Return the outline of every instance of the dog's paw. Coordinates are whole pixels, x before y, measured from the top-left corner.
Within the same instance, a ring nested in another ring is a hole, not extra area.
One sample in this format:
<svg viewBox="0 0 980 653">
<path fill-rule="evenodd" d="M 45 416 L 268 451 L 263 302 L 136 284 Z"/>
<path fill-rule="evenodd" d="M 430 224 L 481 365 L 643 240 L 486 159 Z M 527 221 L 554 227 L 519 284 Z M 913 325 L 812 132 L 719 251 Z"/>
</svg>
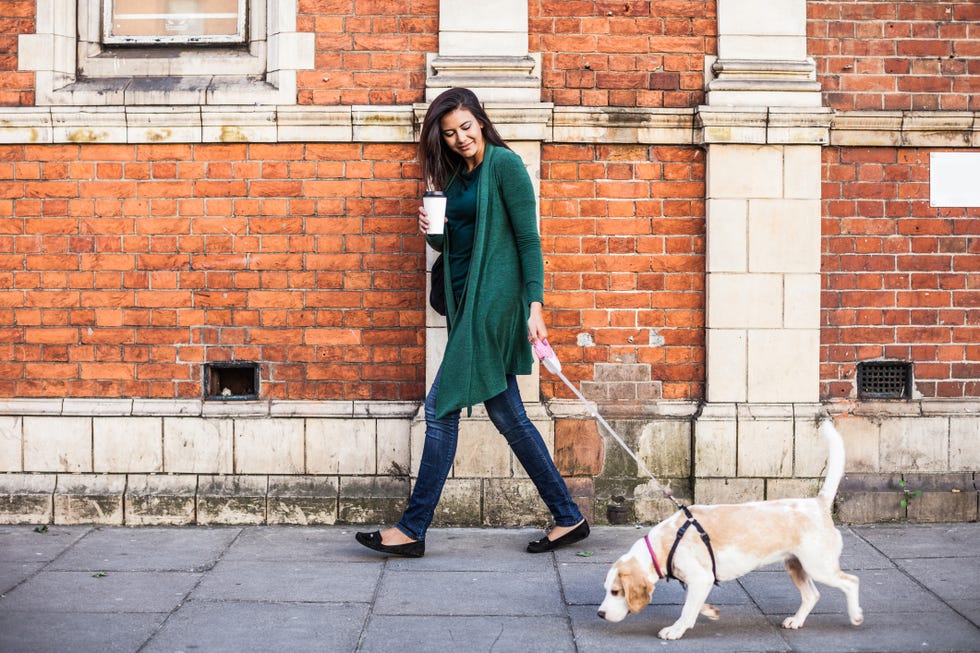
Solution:
<svg viewBox="0 0 980 653">
<path fill-rule="evenodd" d="M 858 611 L 857 614 L 850 616 L 850 623 L 854 626 L 859 626 L 864 622 L 863 613 L 864 612 Z"/>
<path fill-rule="evenodd" d="M 674 625 L 661 629 L 658 634 L 658 638 L 666 640 L 676 640 L 681 638 L 688 628 L 675 624 Z"/>
<path fill-rule="evenodd" d="M 700 610 L 700 614 L 705 617 L 711 620 L 719 620 L 720 612 L 717 607 L 707 603 L 702 606 Z"/>
<path fill-rule="evenodd" d="M 786 629 L 797 629 L 801 628 L 804 624 L 805 618 L 798 618 L 794 615 L 795 616 L 787 617 L 782 623 L 782 627 Z"/>
</svg>

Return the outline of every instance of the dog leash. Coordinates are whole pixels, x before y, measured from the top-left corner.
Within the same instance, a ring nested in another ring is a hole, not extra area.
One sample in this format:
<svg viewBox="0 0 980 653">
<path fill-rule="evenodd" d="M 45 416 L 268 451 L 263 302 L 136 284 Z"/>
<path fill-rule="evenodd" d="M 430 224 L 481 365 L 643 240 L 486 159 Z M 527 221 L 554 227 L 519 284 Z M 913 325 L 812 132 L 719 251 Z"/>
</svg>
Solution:
<svg viewBox="0 0 980 653">
<path fill-rule="evenodd" d="M 659 576 L 668 580 L 674 578 L 672 560 L 678 545 L 689 527 L 693 525 L 699 533 L 708 551 L 711 560 L 714 583 L 718 584 L 715 559 L 709 536 L 687 507 L 674 497 L 667 486 L 661 484 L 643 462 L 599 413 L 595 404 L 588 401 L 575 385 L 562 373 L 560 361 L 546 339 L 534 341 L 532 346 L 535 354 L 548 371 L 560 378 L 565 384 L 586 407 L 590 413 L 618 443 L 626 453 L 630 455 L 639 467 L 674 505 L 685 514 L 687 520 L 679 529 L 666 561 L 666 574 L 662 573 L 649 540 L 645 540 L 650 551 L 654 566 Z"/>
</svg>

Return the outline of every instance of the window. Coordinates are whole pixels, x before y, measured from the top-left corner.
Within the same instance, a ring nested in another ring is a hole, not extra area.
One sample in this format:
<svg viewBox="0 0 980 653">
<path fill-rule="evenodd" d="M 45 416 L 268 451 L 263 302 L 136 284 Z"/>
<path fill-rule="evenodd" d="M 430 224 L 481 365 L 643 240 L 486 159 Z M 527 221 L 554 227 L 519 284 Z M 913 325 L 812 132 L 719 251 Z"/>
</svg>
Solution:
<svg viewBox="0 0 980 653">
<path fill-rule="evenodd" d="M 37 0 L 37 33 L 19 36 L 19 69 L 35 71 L 36 105 L 145 105 L 296 104 L 296 70 L 313 68 L 314 34 L 296 31 L 297 0 Z"/>
<path fill-rule="evenodd" d="M 231 43 L 241 44 L 245 42 L 246 0 L 104 0 L 104 10 L 102 43 L 107 44 L 202 44 Z"/>
</svg>

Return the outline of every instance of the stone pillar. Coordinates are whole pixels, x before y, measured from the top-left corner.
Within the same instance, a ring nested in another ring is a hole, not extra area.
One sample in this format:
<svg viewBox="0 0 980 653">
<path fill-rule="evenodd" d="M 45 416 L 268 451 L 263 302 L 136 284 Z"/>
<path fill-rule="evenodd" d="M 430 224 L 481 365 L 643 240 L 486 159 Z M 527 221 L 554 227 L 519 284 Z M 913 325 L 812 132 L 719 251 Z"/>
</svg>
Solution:
<svg viewBox="0 0 980 653">
<path fill-rule="evenodd" d="M 821 220 L 821 146 L 828 141 L 830 114 L 822 105 L 813 60 L 806 56 L 806 0 L 788 0 L 775 5 L 764 0 L 718 0 L 718 58 L 712 63 L 707 98 L 697 115 L 701 141 L 707 151 L 706 208 L 706 405 L 695 425 L 695 500 L 730 501 L 766 498 L 777 479 L 797 476 L 793 456 L 796 437 L 813 438 L 815 430 L 802 426 L 819 408 L 819 336 Z"/>
</svg>

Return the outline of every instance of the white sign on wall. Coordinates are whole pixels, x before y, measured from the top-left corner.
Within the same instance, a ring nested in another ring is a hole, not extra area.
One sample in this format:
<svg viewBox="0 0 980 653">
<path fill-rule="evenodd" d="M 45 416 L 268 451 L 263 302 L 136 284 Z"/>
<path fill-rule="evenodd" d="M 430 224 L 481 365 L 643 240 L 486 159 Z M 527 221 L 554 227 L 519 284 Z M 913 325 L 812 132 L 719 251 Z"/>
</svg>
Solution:
<svg viewBox="0 0 980 653">
<path fill-rule="evenodd" d="M 930 154 L 930 207 L 980 207 L 980 151 L 970 151 L 968 152 L 934 152 Z"/>
</svg>

